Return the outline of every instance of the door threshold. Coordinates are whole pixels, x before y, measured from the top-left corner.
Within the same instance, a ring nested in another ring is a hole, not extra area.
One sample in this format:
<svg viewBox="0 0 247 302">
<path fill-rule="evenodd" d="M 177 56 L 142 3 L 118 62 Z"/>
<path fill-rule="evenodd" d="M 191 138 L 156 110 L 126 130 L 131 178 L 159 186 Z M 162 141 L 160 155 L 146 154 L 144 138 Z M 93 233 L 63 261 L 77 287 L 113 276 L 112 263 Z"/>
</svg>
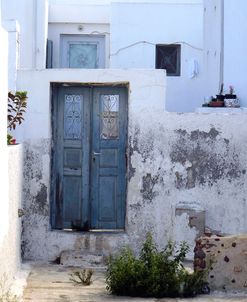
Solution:
<svg viewBox="0 0 247 302">
<path fill-rule="evenodd" d="M 111 233 L 115 234 L 120 233 L 124 233 L 125 231 L 125 229 L 91 229 L 87 231 L 78 230 L 78 229 L 65 228 L 60 231 L 71 232 L 78 232 L 76 233 L 80 232 L 85 234 L 94 233 L 109 233 L 107 234 Z"/>
<path fill-rule="evenodd" d="M 126 231 L 123 229 L 90 229 L 89 232 L 98 233 L 121 233 Z"/>
</svg>

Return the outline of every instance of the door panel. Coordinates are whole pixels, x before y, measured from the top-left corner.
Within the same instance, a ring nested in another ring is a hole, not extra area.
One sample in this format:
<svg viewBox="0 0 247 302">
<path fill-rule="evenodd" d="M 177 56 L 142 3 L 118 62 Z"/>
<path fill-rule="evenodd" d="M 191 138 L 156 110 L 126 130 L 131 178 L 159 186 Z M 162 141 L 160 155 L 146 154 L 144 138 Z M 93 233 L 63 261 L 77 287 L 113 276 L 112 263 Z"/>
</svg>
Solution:
<svg viewBox="0 0 247 302">
<path fill-rule="evenodd" d="M 61 52 L 60 61 L 60 67 L 67 68 L 81 68 L 86 69 L 105 68 L 105 37 L 98 35 L 61 35 L 60 46 L 60 54 Z"/>
<path fill-rule="evenodd" d="M 127 99 L 125 87 L 58 87 L 53 108 L 54 119 L 53 124 L 54 146 L 52 181 L 54 188 L 52 192 L 53 203 L 52 210 L 52 228 L 85 230 L 94 229 L 115 229 L 124 228 L 125 211 L 126 171 L 125 155 L 127 130 Z"/>
<path fill-rule="evenodd" d="M 126 167 L 125 158 L 127 118 L 126 109 L 126 92 L 124 88 L 103 87 L 94 89 L 93 98 L 93 125 L 92 148 L 92 166 L 91 164 L 92 174 L 91 180 L 92 188 L 91 201 L 92 205 L 91 220 L 92 228 L 124 228 L 125 206 L 125 196 L 126 186 L 125 171 Z"/>
</svg>

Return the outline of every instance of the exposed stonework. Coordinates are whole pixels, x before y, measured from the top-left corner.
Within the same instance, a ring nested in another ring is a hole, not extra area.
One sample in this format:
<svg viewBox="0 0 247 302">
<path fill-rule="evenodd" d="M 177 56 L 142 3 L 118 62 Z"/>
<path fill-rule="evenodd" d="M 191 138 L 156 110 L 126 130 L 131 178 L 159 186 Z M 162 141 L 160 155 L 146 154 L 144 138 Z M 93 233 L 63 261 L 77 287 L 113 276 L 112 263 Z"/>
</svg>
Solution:
<svg viewBox="0 0 247 302">
<path fill-rule="evenodd" d="M 213 290 L 238 290 L 247 291 L 247 235 L 240 235 L 238 236 L 232 236 L 220 237 L 216 236 L 208 237 L 202 237 L 196 241 L 195 253 L 194 268 L 201 271 L 207 269 L 209 270 L 208 280 L 210 288 Z"/>
</svg>

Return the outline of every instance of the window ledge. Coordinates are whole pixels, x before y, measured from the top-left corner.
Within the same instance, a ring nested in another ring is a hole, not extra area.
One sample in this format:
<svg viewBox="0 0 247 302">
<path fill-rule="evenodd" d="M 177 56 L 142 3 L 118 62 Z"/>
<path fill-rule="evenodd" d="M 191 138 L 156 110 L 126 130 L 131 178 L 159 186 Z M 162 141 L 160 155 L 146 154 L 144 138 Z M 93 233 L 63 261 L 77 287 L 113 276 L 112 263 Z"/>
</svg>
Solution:
<svg viewBox="0 0 247 302">
<path fill-rule="evenodd" d="M 195 109 L 196 114 L 197 113 L 227 113 L 231 114 L 240 113 L 247 113 L 247 108 L 243 107 L 238 108 L 216 107 L 199 107 Z"/>
</svg>

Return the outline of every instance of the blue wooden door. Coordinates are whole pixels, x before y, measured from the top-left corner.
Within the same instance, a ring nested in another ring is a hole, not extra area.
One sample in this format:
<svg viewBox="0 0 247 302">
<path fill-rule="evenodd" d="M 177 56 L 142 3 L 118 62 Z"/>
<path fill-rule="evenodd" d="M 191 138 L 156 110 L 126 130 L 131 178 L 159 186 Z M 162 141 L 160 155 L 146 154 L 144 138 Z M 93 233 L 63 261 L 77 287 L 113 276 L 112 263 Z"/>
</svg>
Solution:
<svg viewBox="0 0 247 302">
<path fill-rule="evenodd" d="M 92 144 L 91 187 L 91 224 L 92 228 L 101 229 L 115 229 L 124 228 L 125 206 L 125 202 L 126 180 L 125 176 L 126 168 L 126 130 L 127 126 L 126 97 L 126 92 L 124 88 L 102 87 L 100 88 L 95 88 L 93 92 L 93 127 Z"/>
<path fill-rule="evenodd" d="M 125 217 L 126 179 L 126 155 L 127 119 L 127 96 L 125 87 L 93 87 L 59 86 L 54 88 L 53 117 L 52 188 L 51 192 L 52 202 L 52 227 L 60 229 L 74 229 L 85 231 L 92 229 L 123 229 Z"/>
</svg>

